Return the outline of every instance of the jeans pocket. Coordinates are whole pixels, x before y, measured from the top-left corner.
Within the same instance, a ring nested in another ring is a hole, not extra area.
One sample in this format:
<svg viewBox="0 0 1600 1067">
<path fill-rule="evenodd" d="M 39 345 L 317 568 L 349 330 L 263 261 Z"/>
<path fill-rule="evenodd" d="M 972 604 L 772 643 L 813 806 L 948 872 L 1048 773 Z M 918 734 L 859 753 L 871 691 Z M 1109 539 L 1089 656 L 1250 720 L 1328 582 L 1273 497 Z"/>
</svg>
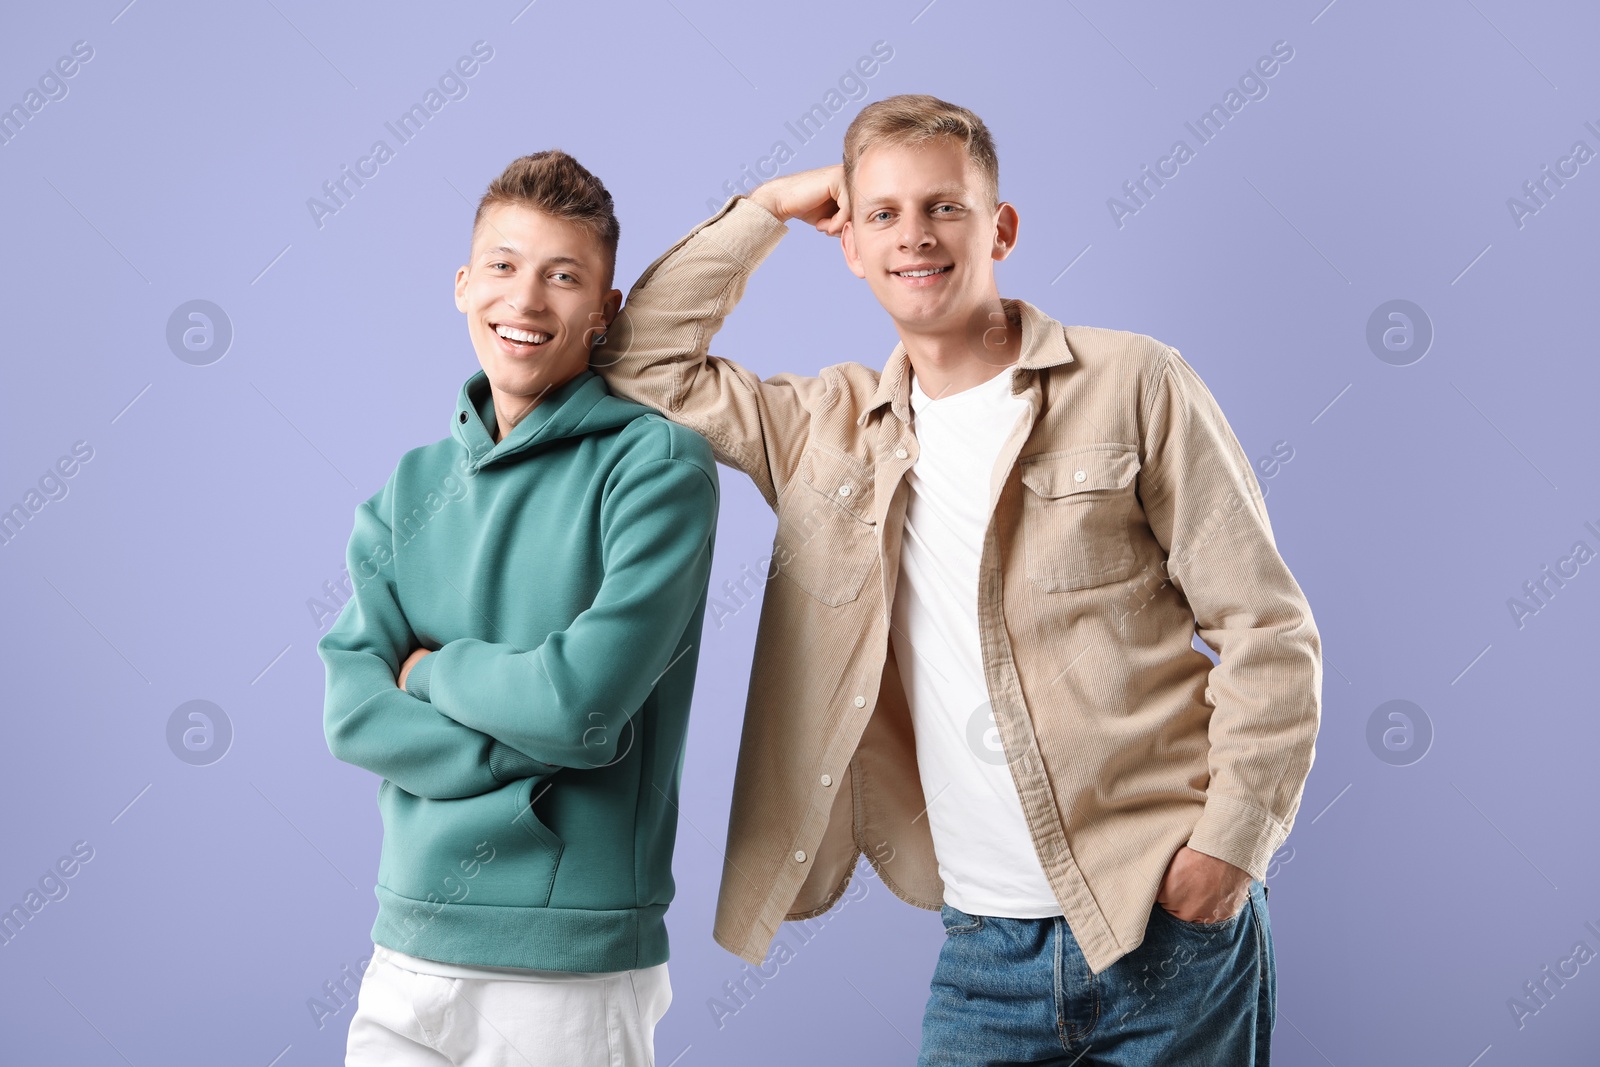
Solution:
<svg viewBox="0 0 1600 1067">
<path fill-rule="evenodd" d="M 941 917 L 947 936 L 972 933 L 982 929 L 984 924 L 982 916 L 972 915 L 946 904 L 941 906 Z"/>
<path fill-rule="evenodd" d="M 1245 912 L 1252 906 L 1252 902 L 1247 898 L 1243 906 L 1232 916 L 1223 920 L 1212 922 L 1182 919 L 1168 911 L 1158 903 L 1153 905 L 1153 912 L 1174 927 L 1210 936 L 1219 933 L 1230 934 L 1240 922 Z"/>
</svg>

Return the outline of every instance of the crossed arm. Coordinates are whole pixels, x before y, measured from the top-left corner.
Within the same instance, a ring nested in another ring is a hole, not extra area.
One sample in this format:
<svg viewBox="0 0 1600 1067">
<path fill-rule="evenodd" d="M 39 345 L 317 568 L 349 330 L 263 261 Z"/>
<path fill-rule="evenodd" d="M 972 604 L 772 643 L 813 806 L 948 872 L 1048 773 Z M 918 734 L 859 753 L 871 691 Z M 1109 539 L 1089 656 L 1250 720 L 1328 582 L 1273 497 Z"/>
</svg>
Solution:
<svg viewBox="0 0 1600 1067">
<path fill-rule="evenodd" d="M 329 749 L 336 758 L 372 771 L 410 793 L 435 800 L 478 795 L 520 777 L 552 773 L 557 768 L 532 759 L 491 736 L 454 720 L 396 685 L 400 659 L 419 643 L 399 606 L 395 586 L 392 531 L 373 506 L 385 507 L 389 487 L 358 508 L 347 555 L 356 591 L 331 629 L 317 644 L 326 669 L 324 728 Z M 376 566 L 377 576 L 366 576 Z"/>
<path fill-rule="evenodd" d="M 390 487 L 358 509 L 349 555 L 357 592 L 318 647 L 328 669 L 325 734 L 335 757 L 366 768 L 418 796 L 441 800 L 476 795 L 522 777 L 552 775 L 562 768 L 602 767 L 612 760 L 625 723 L 641 706 L 660 677 L 688 650 L 678 646 L 709 578 L 719 494 L 713 470 L 676 458 L 641 462 L 622 472 L 601 508 L 603 580 L 593 602 L 568 625 L 531 650 L 462 636 L 431 653 L 421 647 L 397 601 L 391 527 L 381 517 Z"/>
</svg>

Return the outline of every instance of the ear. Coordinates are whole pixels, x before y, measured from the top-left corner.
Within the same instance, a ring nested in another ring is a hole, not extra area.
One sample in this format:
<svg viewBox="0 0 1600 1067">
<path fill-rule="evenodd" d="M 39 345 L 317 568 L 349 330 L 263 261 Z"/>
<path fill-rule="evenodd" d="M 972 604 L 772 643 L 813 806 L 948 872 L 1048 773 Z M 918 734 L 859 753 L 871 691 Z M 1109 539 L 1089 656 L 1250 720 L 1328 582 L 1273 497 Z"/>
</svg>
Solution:
<svg viewBox="0 0 1600 1067">
<path fill-rule="evenodd" d="M 595 346 L 598 338 L 605 335 L 619 313 L 623 296 L 620 290 L 612 289 L 603 296 L 599 310 L 590 312 L 588 316 L 589 325 L 584 329 L 583 344 L 592 350 Z"/>
<path fill-rule="evenodd" d="M 466 293 L 466 285 L 469 273 L 469 269 L 466 265 L 459 267 L 455 280 L 454 295 L 455 304 L 458 310 L 463 313 L 467 312 Z"/>
<path fill-rule="evenodd" d="M 992 255 L 995 261 L 1005 260 L 1016 246 L 1019 224 L 1018 214 L 1013 205 L 1008 202 L 1001 202 L 997 211 L 995 240 Z"/>
<path fill-rule="evenodd" d="M 864 280 L 866 273 L 855 240 L 853 220 L 846 220 L 840 235 L 841 247 L 845 260 L 849 268 L 856 277 Z"/>
</svg>

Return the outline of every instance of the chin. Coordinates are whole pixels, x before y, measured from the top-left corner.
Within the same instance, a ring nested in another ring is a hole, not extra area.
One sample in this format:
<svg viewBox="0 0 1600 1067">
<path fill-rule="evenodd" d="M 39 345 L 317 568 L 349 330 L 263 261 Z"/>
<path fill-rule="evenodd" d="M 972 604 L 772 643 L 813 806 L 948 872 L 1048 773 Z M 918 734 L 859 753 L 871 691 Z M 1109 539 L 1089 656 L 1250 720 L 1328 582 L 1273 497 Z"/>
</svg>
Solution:
<svg viewBox="0 0 1600 1067">
<path fill-rule="evenodd" d="M 915 302 L 903 302 L 897 307 L 889 308 L 892 317 L 901 324 L 923 331 L 931 331 L 942 325 L 949 317 L 948 301 L 940 301 L 938 305 Z"/>
</svg>

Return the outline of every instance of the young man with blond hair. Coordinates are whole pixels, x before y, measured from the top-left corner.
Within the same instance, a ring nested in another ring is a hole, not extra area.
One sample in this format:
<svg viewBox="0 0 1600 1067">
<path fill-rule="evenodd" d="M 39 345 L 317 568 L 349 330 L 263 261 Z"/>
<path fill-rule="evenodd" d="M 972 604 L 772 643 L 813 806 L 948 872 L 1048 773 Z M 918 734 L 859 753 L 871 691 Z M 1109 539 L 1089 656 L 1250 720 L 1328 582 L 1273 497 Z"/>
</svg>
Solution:
<svg viewBox="0 0 1600 1067">
<path fill-rule="evenodd" d="M 820 914 L 838 900 L 862 854 L 902 899 L 941 912 L 946 930 L 924 1019 L 920 1064 L 1254 1065 L 1267 1064 L 1276 986 L 1263 878 L 1298 809 L 1320 715 L 1321 646 L 1308 604 L 1277 550 L 1252 468 L 1210 392 L 1177 350 L 1143 334 L 1062 324 L 1027 302 L 999 297 L 994 266 L 1016 247 L 1019 212 L 998 197 L 998 165 L 990 132 L 970 110 L 919 94 L 867 105 L 846 132 L 843 165 L 777 179 L 732 200 L 648 268 L 591 363 L 615 390 L 706 436 L 719 460 L 748 474 L 776 513 L 775 574 L 764 591 L 714 935 L 730 951 L 759 964 L 781 922 Z M 900 339 L 881 372 L 853 362 L 763 378 L 707 348 L 756 267 L 779 243 L 793 217 L 840 238 L 845 261 L 892 318 Z M 1221 658 L 1216 664 L 1192 645 L 1196 635 Z"/>
<path fill-rule="evenodd" d="M 720 497 L 715 463 L 705 440 L 638 404 L 614 396 L 587 365 L 591 345 L 616 314 L 622 294 L 611 286 L 619 231 L 609 192 L 571 156 L 554 149 L 517 159 L 491 184 L 477 208 L 468 263 L 456 272 L 455 295 L 481 368 L 462 385 L 451 410 L 449 438 L 405 453 L 385 487 L 357 508 L 348 556 L 356 592 L 318 647 L 327 669 L 325 733 L 333 755 L 378 774 L 383 833 L 372 956 L 349 1027 L 346 1064 L 432 1067 L 646 1067 L 653 1062 L 653 1029 L 671 1002 L 665 912 L 675 892 L 671 868 L 686 733 Z"/>
</svg>

